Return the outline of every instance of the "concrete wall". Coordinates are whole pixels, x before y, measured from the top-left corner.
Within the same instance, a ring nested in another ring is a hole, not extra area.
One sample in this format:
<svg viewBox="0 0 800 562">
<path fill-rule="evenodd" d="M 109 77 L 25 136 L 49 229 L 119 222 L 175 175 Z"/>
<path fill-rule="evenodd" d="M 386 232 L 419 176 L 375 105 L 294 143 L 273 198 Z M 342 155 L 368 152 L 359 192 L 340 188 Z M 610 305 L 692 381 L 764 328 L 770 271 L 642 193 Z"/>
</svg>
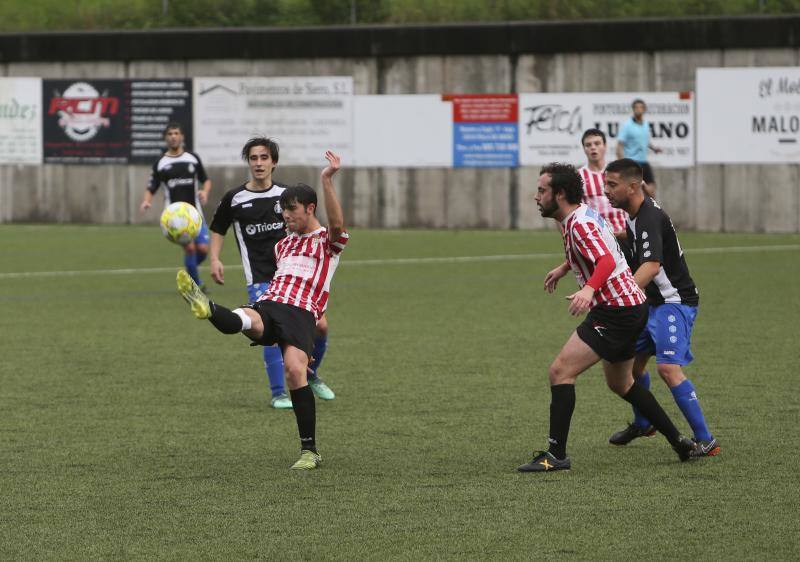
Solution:
<svg viewBox="0 0 800 562">
<path fill-rule="evenodd" d="M 92 61 L 0 61 L 0 75 L 52 78 L 178 78 L 198 76 L 236 76 L 353 75 L 356 94 L 387 94 L 618 91 L 671 91 L 694 90 L 695 69 L 704 66 L 792 66 L 800 64 L 800 50 L 794 46 L 783 48 L 712 49 L 562 53 L 520 53 L 393 56 L 379 55 L 326 58 L 253 58 L 239 59 Z M 538 215 L 533 199 L 538 170 L 533 168 L 505 169 L 379 169 L 345 169 L 337 181 L 348 222 L 357 226 L 380 227 L 471 228 L 542 228 L 546 224 Z M 656 169 L 660 197 L 679 228 L 711 231 L 800 232 L 800 165 L 705 165 L 687 169 Z M 0 222 L 24 221 L 114 223 L 153 222 L 158 212 L 141 217 L 137 209 L 150 170 L 145 166 L 0 166 Z M 215 188 L 205 214 L 211 214 L 221 193 L 247 179 L 246 167 L 208 169 Z M 275 178 L 288 182 L 303 181 L 317 186 L 319 170 L 305 167 L 279 167 Z"/>
</svg>

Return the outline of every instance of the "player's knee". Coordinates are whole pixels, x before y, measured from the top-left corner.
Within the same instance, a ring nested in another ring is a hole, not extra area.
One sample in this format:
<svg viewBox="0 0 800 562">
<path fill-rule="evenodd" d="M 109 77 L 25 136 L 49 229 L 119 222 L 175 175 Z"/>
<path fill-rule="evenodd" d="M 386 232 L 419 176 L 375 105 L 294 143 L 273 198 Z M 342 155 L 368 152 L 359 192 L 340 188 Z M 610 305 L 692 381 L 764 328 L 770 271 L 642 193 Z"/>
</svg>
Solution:
<svg viewBox="0 0 800 562">
<path fill-rule="evenodd" d="M 614 393 L 621 397 L 625 395 L 630 389 L 633 383 L 632 378 L 627 378 L 623 379 L 608 379 L 606 380 L 608 388 Z"/>
<path fill-rule="evenodd" d="M 681 367 L 679 365 L 665 364 L 659 364 L 657 367 L 657 371 L 662 380 L 671 388 L 680 384 L 686 379 Z"/>
<path fill-rule="evenodd" d="M 284 364 L 287 383 L 290 389 L 296 389 L 305 385 L 307 381 L 306 374 L 307 366 L 302 364 L 299 362 L 287 362 Z"/>
<path fill-rule="evenodd" d="M 567 384 L 571 382 L 564 364 L 557 358 L 550 366 L 548 371 L 549 379 L 551 385 L 562 384 Z"/>
</svg>

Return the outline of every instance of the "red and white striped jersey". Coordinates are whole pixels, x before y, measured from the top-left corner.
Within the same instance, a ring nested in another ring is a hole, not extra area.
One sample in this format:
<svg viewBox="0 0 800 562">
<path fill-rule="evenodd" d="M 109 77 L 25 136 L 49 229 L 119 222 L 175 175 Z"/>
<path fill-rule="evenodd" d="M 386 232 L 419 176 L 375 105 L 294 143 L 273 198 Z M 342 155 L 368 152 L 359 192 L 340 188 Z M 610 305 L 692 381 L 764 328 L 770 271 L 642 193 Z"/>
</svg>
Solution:
<svg viewBox="0 0 800 562">
<path fill-rule="evenodd" d="M 259 300 L 267 300 L 292 305 L 312 312 L 317 320 L 321 318 L 326 308 L 330 290 L 330 285 L 342 251 L 349 240 L 349 234 L 344 231 L 336 241 L 329 241 L 327 228 L 321 227 L 315 231 L 302 235 L 291 233 L 276 244 L 274 250 L 277 266 L 277 270 L 267 291 Z"/>
<path fill-rule="evenodd" d="M 604 181 L 603 172 L 595 172 L 590 170 L 587 166 L 583 166 L 578 170 L 583 180 L 584 188 L 584 193 L 583 202 L 589 206 L 597 210 L 600 214 L 610 225 L 613 232 L 624 232 L 626 228 L 626 221 L 627 215 L 623 210 L 614 208 L 610 203 L 604 193 Z"/>
<path fill-rule="evenodd" d="M 580 204 L 577 209 L 565 218 L 561 224 L 567 261 L 576 276 L 578 285 L 582 288 L 591 277 L 596 263 L 602 256 L 611 255 L 615 261 L 615 268 L 607 280 L 594 294 L 592 306 L 600 304 L 615 307 L 633 306 L 644 303 L 646 299 L 644 294 L 637 284 L 615 237 L 607 223 L 600 218 L 598 211 L 584 204 Z"/>
</svg>

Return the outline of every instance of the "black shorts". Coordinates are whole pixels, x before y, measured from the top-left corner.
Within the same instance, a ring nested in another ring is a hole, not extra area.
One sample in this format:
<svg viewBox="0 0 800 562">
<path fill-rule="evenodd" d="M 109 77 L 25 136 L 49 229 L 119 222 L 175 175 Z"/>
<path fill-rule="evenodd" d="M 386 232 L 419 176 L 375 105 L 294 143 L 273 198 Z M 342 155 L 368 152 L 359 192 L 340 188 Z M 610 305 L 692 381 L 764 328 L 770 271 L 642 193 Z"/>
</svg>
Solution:
<svg viewBox="0 0 800 562">
<path fill-rule="evenodd" d="M 646 162 L 642 162 L 644 163 L 639 163 L 642 169 L 643 173 L 643 181 L 648 184 L 652 184 L 655 183 L 654 174 L 651 165 Z"/>
<path fill-rule="evenodd" d="M 254 344 L 266 346 L 277 344 L 283 349 L 287 344 L 303 350 L 310 358 L 313 350 L 316 319 L 310 311 L 294 306 L 267 300 L 262 300 L 248 306 L 259 314 L 264 326 L 264 332 L 260 340 L 254 340 Z"/>
<path fill-rule="evenodd" d="M 598 355 L 603 359 L 611 363 L 623 362 L 634 357 L 636 353 L 636 342 L 642 331 L 646 326 L 648 318 L 648 308 L 647 303 L 629 307 L 614 307 L 599 305 L 592 308 L 586 318 L 576 329 L 578 336 Z"/>
</svg>

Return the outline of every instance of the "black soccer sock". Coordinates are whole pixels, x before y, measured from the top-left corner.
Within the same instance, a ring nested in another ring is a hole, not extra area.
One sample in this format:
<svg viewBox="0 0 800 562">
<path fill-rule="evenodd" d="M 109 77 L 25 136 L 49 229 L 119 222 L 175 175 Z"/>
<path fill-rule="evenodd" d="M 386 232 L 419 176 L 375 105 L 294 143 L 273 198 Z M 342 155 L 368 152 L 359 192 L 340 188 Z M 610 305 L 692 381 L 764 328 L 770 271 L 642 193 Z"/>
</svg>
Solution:
<svg viewBox="0 0 800 562">
<path fill-rule="evenodd" d="M 316 415 L 314 394 L 310 386 L 307 385 L 298 389 L 290 390 L 290 394 L 299 432 L 301 446 L 301 450 L 310 450 L 317 453 L 315 441 L 315 431 Z"/>
<path fill-rule="evenodd" d="M 549 437 L 548 439 L 549 447 L 548 451 L 555 457 L 560 460 L 566 458 L 566 446 L 571 418 L 575 407 L 576 397 L 574 384 L 551 385 L 550 424 Z"/>
<path fill-rule="evenodd" d="M 629 390 L 622 398 L 639 410 L 652 424 L 658 431 L 664 435 L 671 444 L 675 444 L 678 440 L 680 434 L 677 428 L 649 390 L 645 388 L 636 382 L 632 386 Z"/>
<path fill-rule="evenodd" d="M 241 332 L 243 325 L 242 319 L 230 310 L 211 301 L 210 306 L 212 313 L 209 319 L 216 329 L 225 334 L 235 334 Z"/>
</svg>

